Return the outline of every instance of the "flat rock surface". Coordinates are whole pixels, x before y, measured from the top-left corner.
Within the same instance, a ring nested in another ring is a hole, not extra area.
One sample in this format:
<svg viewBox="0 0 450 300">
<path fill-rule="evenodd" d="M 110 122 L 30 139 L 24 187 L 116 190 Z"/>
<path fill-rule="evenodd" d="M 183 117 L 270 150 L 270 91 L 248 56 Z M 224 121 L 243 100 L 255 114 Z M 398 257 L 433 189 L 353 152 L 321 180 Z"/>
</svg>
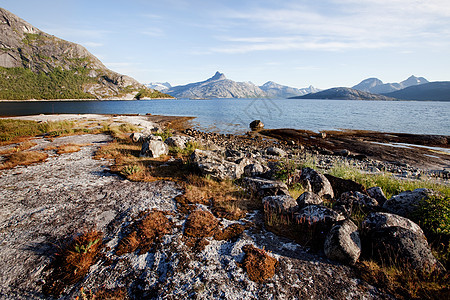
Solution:
<svg viewBox="0 0 450 300">
<path fill-rule="evenodd" d="M 66 289 L 60 299 L 75 299 L 81 287 L 89 289 L 126 287 L 131 299 L 178 299 L 182 298 L 213 299 L 341 299 L 346 298 L 369 299 L 390 298 L 386 294 L 358 279 L 352 268 L 330 261 L 318 255 L 309 253 L 306 249 L 287 239 L 279 237 L 259 226 L 246 230 L 236 241 L 218 241 L 207 237 L 208 244 L 204 250 L 197 252 L 186 245 L 183 239 L 183 226 L 187 216 L 177 210 L 174 198 L 182 192 L 175 183 L 162 181 L 141 183 L 127 181 L 109 172 L 110 161 L 92 159 L 96 149 L 111 139 L 102 134 L 57 138 L 53 140 L 35 139 L 38 145 L 30 150 L 42 149 L 53 144 L 78 143 L 86 144 L 79 152 L 57 155 L 52 151 L 47 151 L 50 156 L 45 162 L 0 172 L 0 239 L 0 299 L 46 299 L 41 291 L 45 278 L 44 268 L 48 265 L 62 240 L 93 226 L 104 233 L 106 246 L 104 253 L 110 263 L 101 260 L 92 266 L 87 276 L 78 284 Z M 115 255 L 114 250 L 126 227 L 139 213 L 149 209 L 157 209 L 170 213 L 169 217 L 175 225 L 171 234 L 165 236 L 155 248 L 145 253 L 131 253 L 120 256 Z M 264 283 L 256 283 L 250 280 L 240 264 L 244 255 L 241 247 L 249 243 L 264 249 L 279 262 L 275 275 Z M 246 221 L 261 224 L 263 216 L 256 212 L 247 215 Z M 225 227 L 234 222 L 220 219 L 221 226 Z"/>
</svg>

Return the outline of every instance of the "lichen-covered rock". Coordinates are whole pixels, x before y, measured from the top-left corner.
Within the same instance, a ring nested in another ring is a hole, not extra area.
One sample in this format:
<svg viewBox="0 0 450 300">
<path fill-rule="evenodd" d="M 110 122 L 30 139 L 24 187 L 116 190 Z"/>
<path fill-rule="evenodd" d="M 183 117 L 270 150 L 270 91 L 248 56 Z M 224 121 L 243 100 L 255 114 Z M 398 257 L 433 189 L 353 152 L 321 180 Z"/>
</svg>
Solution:
<svg viewBox="0 0 450 300">
<path fill-rule="evenodd" d="M 250 193 L 255 195 L 261 198 L 268 196 L 283 195 L 289 195 L 288 188 L 286 184 L 280 181 L 271 180 L 267 179 L 260 178 L 254 177 L 256 178 L 244 178 L 243 183 L 248 188 Z"/>
<path fill-rule="evenodd" d="M 383 204 L 383 208 L 388 212 L 407 217 L 418 208 L 420 202 L 428 198 L 434 194 L 432 190 L 424 188 L 419 188 L 421 189 L 416 189 L 412 191 L 406 191 L 392 197 Z"/>
<path fill-rule="evenodd" d="M 378 206 L 378 202 L 376 200 L 369 196 L 360 192 L 344 192 L 341 196 L 335 203 L 334 209 L 340 212 L 349 217 L 354 210 L 360 210 L 365 212 L 369 212 Z"/>
<path fill-rule="evenodd" d="M 135 132 L 131 134 L 130 137 L 133 142 L 138 143 L 143 142 L 144 138 L 144 134 L 142 133 Z"/>
<path fill-rule="evenodd" d="M 375 199 L 379 204 L 381 206 L 384 204 L 387 199 L 383 191 L 380 187 L 372 187 L 368 189 L 367 190 L 367 194 L 371 197 Z"/>
<path fill-rule="evenodd" d="M 287 214 L 291 214 L 297 211 L 298 207 L 297 203 L 295 199 L 288 195 L 278 195 L 274 196 L 267 196 L 262 199 L 262 202 L 264 206 L 264 209 L 265 213 L 277 213 L 287 215 Z"/>
<path fill-rule="evenodd" d="M 283 157 L 287 155 L 285 151 L 277 147 L 270 147 L 266 149 L 266 154 L 269 155 Z"/>
<path fill-rule="evenodd" d="M 324 247 L 324 251 L 326 256 L 330 259 L 339 261 L 345 263 L 354 264 L 358 259 L 361 253 L 361 242 L 360 240 L 357 226 L 351 221 L 347 219 L 343 221 L 343 222 L 332 227 L 325 240 Z"/>
<path fill-rule="evenodd" d="M 209 175 L 213 178 L 220 180 L 231 179 L 238 179 L 243 175 L 245 166 L 251 163 L 248 159 L 244 158 L 237 161 L 237 163 L 226 160 L 220 153 L 215 151 L 197 149 L 191 154 L 190 159 L 192 164 L 195 168 L 199 170 L 202 175 Z"/>
<path fill-rule="evenodd" d="M 186 143 L 187 143 L 193 138 L 182 136 L 170 136 L 172 137 L 168 137 L 164 142 L 168 145 L 174 147 L 176 147 L 180 149 L 184 149 L 186 147 Z"/>
<path fill-rule="evenodd" d="M 299 208 L 302 208 L 309 205 L 313 205 L 314 204 L 319 205 L 323 203 L 323 199 L 321 197 L 314 193 L 310 192 L 305 192 L 299 196 L 296 200 L 297 204 L 298 204 Z"/>
<path fill-rule="evenodd" d="M 159 158 L 161 155 L 167 155 L 169 152 L 169 147 L 164 142 L 157 140 L 145 140 L 143 144 L 141 149 L 140 156 L 143 157 Z"/>
<path fill-rule="evenodd" d="M 420 226 L 415 223 L 409 219 L 401 216 L 389 213 L 380 212 L 370 213 L 364 220 L 362 224 L 363 231 L 371 231 L 389 227 L 401 227 L 412 231 L 418 235 L 424 235 L 424 233 L 420 227 Z"/>
<path fill-rule="evenodd" d="M 311 168 L 303 168 L 300 179 L 301 184 L 309 191 L 313 192 L 322 197 L 326 199 L 330 199 L 334 198 L 334 193 L 331 185 L 327 178 L 322 174 L 318 172 Z"/>
</svg>

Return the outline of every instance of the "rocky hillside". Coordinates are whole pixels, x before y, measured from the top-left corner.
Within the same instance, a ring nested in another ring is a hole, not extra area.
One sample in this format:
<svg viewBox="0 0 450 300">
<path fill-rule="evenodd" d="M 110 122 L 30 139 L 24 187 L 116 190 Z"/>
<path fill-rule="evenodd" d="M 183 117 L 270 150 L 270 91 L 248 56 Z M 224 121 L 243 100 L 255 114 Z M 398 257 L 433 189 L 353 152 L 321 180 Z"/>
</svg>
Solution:
<svg viewBox="0 0 450 300">
<path fill-rule="evenodd" d="M 80 45 L 63 40 L 42 31 L 4 9 L 0 7 L 0 99 L 78 99 L 82 98 L 91 99 L 132 99 L 136 97 L 167 97 L 167 95 L 149 89 L 132 78 L 112 71 L 105 67 L 99 60 Z"/>
<path fill-rule="evenodd" d="M 362 91 L 367 92 L 378 94 L 383 94 L 392 92 L 396 91 L 412 86 L 428 83 L 428 80 L 422 77 L 417 77 L 413 75 L 407 79 L 399 83 L 384 83 L 380 80 L 376 78 L 369 78 L 364 80 L 351 88 Z"/>
<path fill-rule="evenodd" d="M 424 84 L 412 86 L 401 90 L 390 93 L 385 94 L 386 96 L 393 97 L 400 99 L 409 100 L 421 100 L 444 101 L 450 101 L 450 81 L 444 81 L 442 82 L 432 82 Z"/>
<path fill-rule="evenodd" d="M 186 85 L 173 87 L 166 91 L 166 93 L 177 98 L 189 98 L 193 99 L 200 98 L 263 98 L 267 95 L 259 87 L 250 82 L 236 82 L 226 78 L 224 74 L 217 71 L 214 76 L 205 81 L 193 83 Z"/>
<path fill-rule="evenodd" d="M 296 97 L 292 97 L 292 99 L 325 99 L 346 100 L 397 100 L 397 99 L 381 95 L 374 94 L 353 89 L 344 87 L 333 88 L 329 89 L 319 92 Z"/>
<path fill-rule="evenodd" d="M 260 89 L 264 91 L 267 95 L 267 97 L 272 98 L 287 98 L 297 96 L 305 95 L 311 93 L 319 92 L 320 90 L 313 87 L 314 86 L 310 86 L 307 88 L 302 88 L 300 89 L 282 85 L 276 83 L 272 81 L 268 81 L 268 82 L 261 86 L 260 85 Z"/>
</svg>

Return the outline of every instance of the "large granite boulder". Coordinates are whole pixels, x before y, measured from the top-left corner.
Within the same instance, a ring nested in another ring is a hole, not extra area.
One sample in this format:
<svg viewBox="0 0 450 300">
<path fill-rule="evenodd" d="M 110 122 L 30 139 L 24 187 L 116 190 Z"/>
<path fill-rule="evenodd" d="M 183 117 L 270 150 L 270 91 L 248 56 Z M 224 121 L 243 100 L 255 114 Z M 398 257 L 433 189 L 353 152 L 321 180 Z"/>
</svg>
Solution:
<svg viewBox="0 0 450 300">
<path fill-rule="evenodd" d="M 425 200 L 434 194 L 434 191 L 424 188 L 419 188 L 421 189 L 416 189 L 412 191 L 406 191 L 392 197 L 383 204 L 383 208 L 388 212 L 407 217 L 417 209 L 421 201 Z"/>
<path fill-rule="evenodd" d="M 433 255 L 421 228 L 409 219 L 397 215 L 386 213 L 372 213 L 363 221 L 362 226 L 363 254 L 382 263 L 390 265 L 398 265 L 399 262 L 407 266 L 420 270 L 430 270 L 434 268 L 441 269 L 442 266 Z"/>
<path fill-rule="evenodd" d="M 233 179 L 238 179 L 243 175 L 245 166 L 250 162 L 245 158 L 238 163 L 231 162 L 226 160 L 219 152 L 206 150 L 201 150 L 197 149 L 190 155 L 190 160 L 193 166 L 203 175 L 209 175 L 213 178 L 218 180 Z"/>
<path fill-rule="evenodd" d="M 251 194 L 255 195 L 261 198 L 261 199 L 267 196 L 284 195 L 289 195 L 288 186 L 284 182 L 254 177 L 256 178 L 250 178 L 248 177 L 243 179 L 243 183 L 247 188 Z"/>
<path fill-rule="evenodd" d="M 347 219 L 339 223 L 332 227 L 325 240 L 324 247 L 324 252 L 326 256 L 330 259 L 338 261 L 345 263 L 354 264 L 358 259 L 361 253 L 361 243 L 357 227 L 351 220 Z"/>
<path fill-rule="evenodd" d="M 140 154 L 141 157 L 146 157 L 157 158 L 161 156 L 162 155 L 167 155 L 169 151 L 169 147 L 163 142 L 160 140 L 145 140 L 142 145 L 141 151 Z"/>
<path fill-rule="evenodd" d="M 387 199 L 383 191 L 380 187 L 372 187 L 366 190 L 368 195 L 376 200 L 377 200 L 378 204 L 381 206 L 385 203 Z"/>
<path fill-rule="evenodd" d="M 299 196 L 296 200 L 297 204 L 298 204 L 299 208 L 302 208 L 309 205 L 318 205 L 323 204 L 323 200 L 321 197 L 314 193 L 310 192 L 305 192 Z"/>
<path fill-rule="evenodd" d="M 352 180 L 346 179 L 344 179 L 327 174 L 323 175 L 327 178 L 331 185 L 334 193 L 334 197 L 339 198 L 343 193 L 352 191 L 356 191 L 360 192 L 365 193 L 365 189 L 364 186 Z"/>
<path fill-rule="evenodd" d="M 300 182 L 307 191 L 311 191 L 325 199 L 334 199 L 334 193 L 331 185 L 327 178 L 322 174 L 318 172 L 311 168 L 303 168 L 301 174 L 300 178 Z"/>
<path fill-rule="evenodd" d="M 286 215 L 292 214 L 298 210 L 298 206 L 295 199 L 288 195 L 278 195 L 274 196 L 267 196 L 262 199 L 263 204 L 265 213 L 274 213 Z"/>
</svg>

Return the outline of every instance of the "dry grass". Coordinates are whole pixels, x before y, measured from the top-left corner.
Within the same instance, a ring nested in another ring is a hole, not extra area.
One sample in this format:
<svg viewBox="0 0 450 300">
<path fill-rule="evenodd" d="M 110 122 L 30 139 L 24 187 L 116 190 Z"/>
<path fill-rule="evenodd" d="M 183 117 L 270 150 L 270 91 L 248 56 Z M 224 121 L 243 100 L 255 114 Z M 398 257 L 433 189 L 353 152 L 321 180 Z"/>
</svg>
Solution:
<svg viewBox="0 0 450 300">
<path fill-rule="evenodd" d="M 89 144 L 65 144 L 57 147 L 57 151 L 56 149 L 57 154 L 72 153 L 80 151 L 82 146 L 86 146 Z"/>
<path fill-rule="evenodd" d="M 16 152 L 9 155 L 4 163 L 0 164 L 0 170 L 5 169 L 10 169 L 15 167 L 19 165 L 28 165 L 44 161 L 48 158 L 48 154 L 43 152 L 35 151 L 19 151 L 21 152 Z"/>
<path fill-rule="evenodd" d="M 163 212 L 159 211 L 151 211 L 144 216 L 141 220 L 134 225 L 134 230 L 120 241 L 116 249 L 116 254 L 121 255 L 135 251 L 139 249 L 141 253 L 148 252 L 152 248 L 155 243 L 165 235 L 171 232 L 173 225 L 167 218 Z"/>
<path fill-rule="evenodd" d="M 201 210 L 195 210 L 189 215 L 186 221 L 184 234 L 189 237 L 201 238 L 204 237 L 209 237 L 213 236 L 216 232 L 219 226 L 219 222 L 214 216 L 214 215 L 207 211 Z"/>
<path fill-rule="evenodd" d="M 90 230 L 76 237 L 65 247 L 55 255 L 55 258 L 49 267 L 53 270 L 49 275 L 43 287 L 43 292 L 47 295 L 58 296 L 63 292 L 64 288 L 77 282 L 85 276 L 89 270 L 90 266 L 94 264 L 102 246 L 103 233 L 95 230 Z"/>
<path fill-rule="evenodd" d="M 277 263 L 278 263 L 276 259 L 268 255 L 264 250 L 257 248 L 252 245 L 246 245 L 241 248 L 246 253 L 244 260 L 243 265 L 250 279 L 255 282 L 261 283 L 274 276 Z"/>
<path fill-rule="evenodd" d="M 403 266 L 396 266 L 392 267 L 382 266 L 373 261 L 363 261 L 356 266 L 361 278 L 369 283 L 385 289 L 397 299 L 450 299 L 450 276 L 448 272 L 444 274 L 433 271 L 419 271 Z"/>
<path fill-rule="evenodd" d="M 18 152 L 27 150 L 37 145 L 35 142 L 29 141 L 24 141 L 16 146 L 8 149 L 6 150 L 0 151 L 0 155 L 10 155 L 10 154 Z"/>
<path fill-rule="evenodd" d="M 235 223 L 228 226 L 224 229 L 216 232 L 215 236 L 214 234 L 214 239 L 219 240 L 235 240 L 242 234 L 245 229 L 245 226 L 237 223 Z"/>
</svg>

